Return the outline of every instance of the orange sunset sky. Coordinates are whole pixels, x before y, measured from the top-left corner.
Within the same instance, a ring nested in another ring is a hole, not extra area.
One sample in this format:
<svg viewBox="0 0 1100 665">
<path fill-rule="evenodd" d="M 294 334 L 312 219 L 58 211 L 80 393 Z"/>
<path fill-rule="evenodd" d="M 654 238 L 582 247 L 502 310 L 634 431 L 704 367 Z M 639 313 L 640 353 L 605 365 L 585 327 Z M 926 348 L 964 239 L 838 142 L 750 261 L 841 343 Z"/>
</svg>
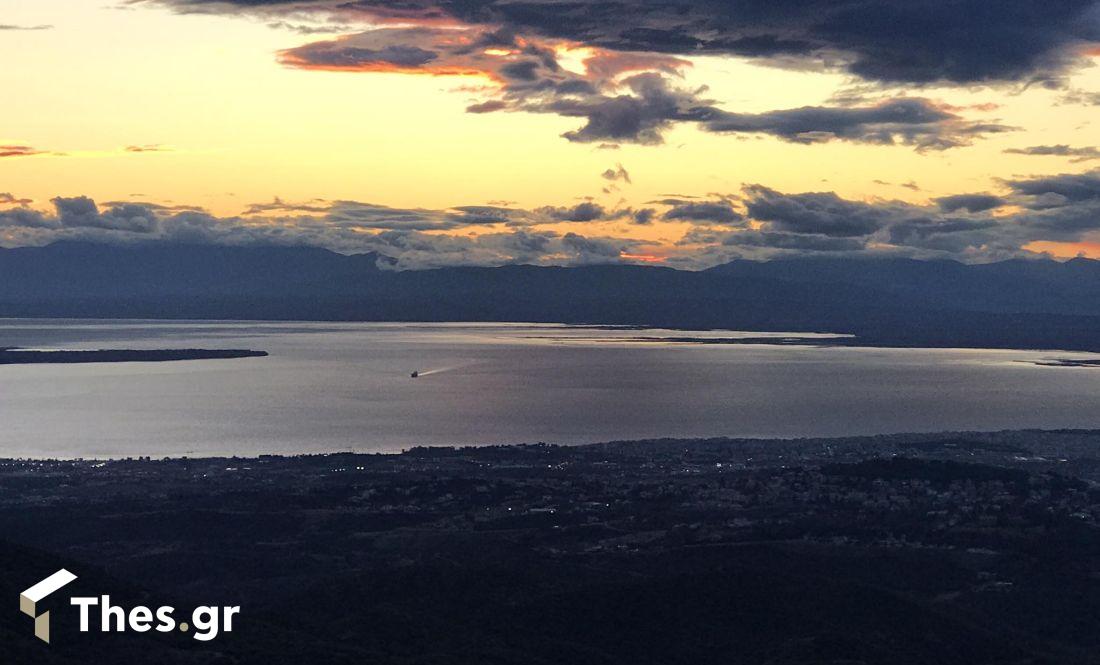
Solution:
<svg viewBox="0 0 1100 665">
<path fill-rule="evenodd" d="M 684 21 L 643 0 L 618 23 L 593 3 L 539 12 L 494 2 L 449 3 L 299 2 L 0 0 L 0 195 L 0 244 L 10 247 L 70 238 L 134 241 L 276 242 L 314 244 L 345 252 L 377 250 L 413 267 L 461 263 L 647 261 L 697 269 L 736 257 L 767 258 L 795 253 L 874 253 L 980 262 L 1036 254 L 1100 257 L 1100 129 L 1095 124 L 1100 97 L 1095 3 L 1068 3 L 1049 19 L 1028 14 L 1013 18 L 1028 48 L 946 31 L 925 45 L 898 19 L 860 32 L 768 14 L 751 2 L 716 21 L 713 13 Z M 869 31 L 899 31 L 887 41 Z M 906 44 L 899 57 L 889 42 Z"/>
</svg>

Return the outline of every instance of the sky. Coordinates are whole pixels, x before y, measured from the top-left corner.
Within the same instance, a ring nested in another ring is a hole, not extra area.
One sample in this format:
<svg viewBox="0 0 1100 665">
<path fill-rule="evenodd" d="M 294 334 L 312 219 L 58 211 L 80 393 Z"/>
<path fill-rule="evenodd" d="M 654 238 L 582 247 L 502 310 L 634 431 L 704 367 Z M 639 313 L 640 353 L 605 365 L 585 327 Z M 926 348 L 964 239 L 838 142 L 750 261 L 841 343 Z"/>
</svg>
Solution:
<svg viewBox="0 0 1100 665">
<path fill-rule="evenodd" d="M 0 90 L 0 246 L 42 245 L 56 240 L 313 244 L 346 253 L 378 251 L 405 268 L 476 264 L 642 262 L 696 270 L 739 258 L 876 255 L 982 262 L 1016 258 L 1100 256 L 1100 6 L 1100 1 L 860 0 L 404 0 L 398 3 L 369 0 L 0 0 Z"/>
</svg>

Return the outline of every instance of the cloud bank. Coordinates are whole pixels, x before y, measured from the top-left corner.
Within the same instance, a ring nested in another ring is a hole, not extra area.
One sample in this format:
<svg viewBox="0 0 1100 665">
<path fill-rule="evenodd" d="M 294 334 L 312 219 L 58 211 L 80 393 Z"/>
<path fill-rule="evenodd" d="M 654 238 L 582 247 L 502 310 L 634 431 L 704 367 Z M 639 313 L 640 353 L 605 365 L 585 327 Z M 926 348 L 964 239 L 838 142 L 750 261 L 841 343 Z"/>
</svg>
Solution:
<svg viewBox="0 0 1100 665">
<path fill-rule="evenodd" d="M 920 97 L 897 97 L 876 103 L 844 103 L 743 114 L 718 107 L 703 88 L 685 88 L 682 79 L 694 55 L 722 55 L 753 59 L 768 66 L 838 69 L 878 86 L 1033 84 L 1062 86 L 1067 75 L 1088 60 L 1086 55 L 1100 40 L 1100 0 L 1072 0 L 1039 6 L 1030 0 L 932 0 L 915 4 L 908 0 L 802 0 L 795 2 L 701 0 L 678 4 L 655 0 L 576 0 L 564 4 L 555 0 L 473 0 L 409 0 L 400 4 L 368 0 L 134 0 L 134 4 L 162 4 L 183 12 L 259 15 L 269 20 L 312 17 L 319 25 L 359 25 L 361 31 L 284 50 L 278 58 L 287 67 L 331 71 L 477 76 L 488 80 L 494 89 L 467 107 L 470 113 L 520 112 L 553 114 L 580 120 L 578 127 L 562 134 L 567 141 L 605 145 L 623 143 L 660 144 L 669 128 L 685 122 L 715 133 L 756 134 L 806 144 L 837 140 L 878 145 L 907 145 L 922 150 L 947 150 L 1008 129 L 1000 123 L 967 121 L 956 110 Z M 582 68 L 567 66 L 569 53 L 584 53 Z"/>
<path fill-rule="evenodd" d="M 397 208 L 355 201 L 268 202 L 250 205 L 238 216 L 217 216 L 197 207 L 130 202 L 97 203 L 86 196 L 53 198 L 50 209 L 32 207 L 32 202 L 9 193 L 0 194 L 0 242 L 6 246 L 42 244 L 58 240 L 299 245 L 322 247 L 345 253 L 377 252 L 393 259 L 395 268 L 410 269 L 452 265 L 499 265 L 509 263 L 565 265 L 661 259 L 670 265 L 699 268 L 741 257 L 763 259 L 794 254 L 867 254 L 982 261 L 1036 255 L 1026 247 L 1036 241 L 1075 242 L 1100 234 L 1100 170 L 1083 173 L 1022 178 L 1003 182 L 1001 192 L 978 192 L 942 197 L 920 204 L 885 199 L 851 200 L 832 192 L 784 192 L 759 184 L 746 185 L 739 193 L 706 198 L 672 197 L 649 202 L 646 208 L 608 208 L 592 201 L 527 209 L 498 205 L 467 205 L 444 209 Z M 681 229 L 679 239 L 640 241 L 629 229 L 659 222 Z"/>
<path fill-rule="evenodd" d="M 689 3 L 672 3 L 661 0 L 573 0 L 567 4 L 552 0 L 407 0 L 398 4 L 376 0 L 157 0 L 186 12 L 305 14 L 379 23 L 403 23 L 486 27 L 531 38 L 566 40 L 610 51 L 689 56 L 703 54 L 738 56 L 780 63 L 795 61 L 832 64 L 868 81 L 915 84 L 938 82 L 964 84 L 1013 81 L 1056 81 L 1078 62 L 1084 51 L 1100 42 L 1100 9 L 1096 0 L 1064 0 L 1039 4 L 1031 0 L 927 0 L 919 3 L 908 0 L 803 0 L 779 3 L 765 0 L 695 0 Z"/>
</svg>

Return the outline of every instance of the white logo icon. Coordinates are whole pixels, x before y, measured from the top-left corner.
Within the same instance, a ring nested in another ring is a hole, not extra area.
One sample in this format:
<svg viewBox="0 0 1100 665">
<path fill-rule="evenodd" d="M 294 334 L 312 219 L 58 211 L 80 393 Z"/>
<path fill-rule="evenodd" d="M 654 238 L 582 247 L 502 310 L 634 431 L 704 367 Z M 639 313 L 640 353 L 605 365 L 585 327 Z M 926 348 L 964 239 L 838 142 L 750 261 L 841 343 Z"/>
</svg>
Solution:
<svg viewBox="0 0 1100 665">
<path fill-rule="evenodd" d="M 66 570 L 62 569 L 53 574 L 27 589 L 20 594 L 20 610 L 35 620 L 35 636 L 48 644 L 50 641 L 50 615 L 48 611 L 38 615 L 36 605 L 48 596 L 75 580 L 77 576 Z"/>
</svg>

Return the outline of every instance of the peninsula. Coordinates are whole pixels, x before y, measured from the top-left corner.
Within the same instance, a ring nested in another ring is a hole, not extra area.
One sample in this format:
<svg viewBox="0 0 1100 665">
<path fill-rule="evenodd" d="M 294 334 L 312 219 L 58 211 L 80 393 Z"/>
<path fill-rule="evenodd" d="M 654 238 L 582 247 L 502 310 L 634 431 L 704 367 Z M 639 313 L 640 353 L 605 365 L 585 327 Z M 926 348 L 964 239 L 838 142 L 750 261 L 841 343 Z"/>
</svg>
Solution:
<svg viewBox="0 0 1100 665">
<path fill-rule="evenodd" d="M 11 364 L 105 363 L 128 362 L 157 362 L 206 359 L 226 359 L 252 357 L 264 357 L 268 355 L 266 351 L 233 349 L 110 349 L 88 350 L 51 350 L 8 348 L 0 348 L 0 365 Z"/>
</svg>

